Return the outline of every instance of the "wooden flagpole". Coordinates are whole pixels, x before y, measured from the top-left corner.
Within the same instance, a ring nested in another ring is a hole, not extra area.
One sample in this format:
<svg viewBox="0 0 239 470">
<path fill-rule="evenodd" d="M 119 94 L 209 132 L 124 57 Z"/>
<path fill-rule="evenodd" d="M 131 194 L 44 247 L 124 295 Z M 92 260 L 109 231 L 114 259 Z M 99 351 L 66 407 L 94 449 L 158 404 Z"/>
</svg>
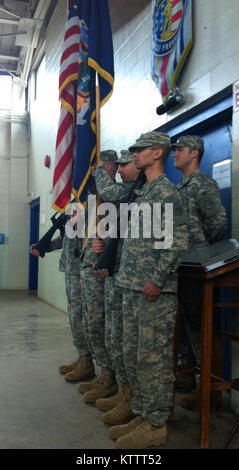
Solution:
<svg viewBox="0 0 239 470">
<path fill-rule="evenodd" d="M 96 71 L 96 161 L 97 165 L 99 164 L 100 160 L 100 90 L 99 83 L 98 74 Z"/>
<path fill-rule="evenodd" d="M 100 162 L 101 157 L 100 156 L 100 143 L 101 145 L 100 138 L 100 88 L 99 83 L 98 74 L 96 71 L 96 164 L 98 165 Z M 98 192 L 97 191 L 96 208 L 97 210 L 100 203 L 100 196 Z M 97 228 L 100 221 L 100 215 L 97 215 Z M 99 235 L 98 230 L 97 231 L 97 235 Z"/>
</svg>

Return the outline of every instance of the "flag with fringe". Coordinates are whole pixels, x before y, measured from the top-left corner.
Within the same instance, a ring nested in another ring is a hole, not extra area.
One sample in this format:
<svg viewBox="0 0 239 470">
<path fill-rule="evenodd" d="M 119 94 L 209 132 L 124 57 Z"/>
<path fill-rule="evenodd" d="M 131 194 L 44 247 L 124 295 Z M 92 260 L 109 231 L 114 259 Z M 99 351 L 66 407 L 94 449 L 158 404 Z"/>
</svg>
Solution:
<svg viewBox="0 0 239 470">
<path fill-rule="evenodd" d="M 59 81 L 59 92 L 61 107 L 56 144 L 56 152 L 53 182 L 53 192 L 52 207 L 59 212 L 64 212 L 71 198 L 71 194 L 75 195 L 75 200 L 84 203 L 86 199 L 87 182 L 93 168 L 96 156 L 96 101 L 95 92 L 96 74 L 98 72 L 100 92 L 100 107 L 110 98 L 113 90 L 114 74 L 112 37 L 109 11 L 108 0 L 70 0 L 69 5 L 69 10 L 61 59 Z"/>
</svg>

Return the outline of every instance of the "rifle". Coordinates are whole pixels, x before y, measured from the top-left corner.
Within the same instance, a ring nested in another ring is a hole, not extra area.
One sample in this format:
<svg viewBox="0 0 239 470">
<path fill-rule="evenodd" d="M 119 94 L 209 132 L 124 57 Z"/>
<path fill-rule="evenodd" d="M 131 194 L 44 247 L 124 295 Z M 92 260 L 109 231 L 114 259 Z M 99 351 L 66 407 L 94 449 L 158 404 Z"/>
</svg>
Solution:
<svg viewBox="0 0 239 470">
<path fill-rule="evenodd" d="M 110 276 L 113 276 L 118 244 L 120 238 L 119 233 L 119 217 L 117 223 L 117 238 L 112 238 L 108 237 L 105 244 L 103 252 L 99 256 L 96 264 L 94 268 L 95 271 L 102 269 L 107 269 Z M 146 179 L 144 171 L 141 171 L 136 181 L 127 198 L 127 203 L 131 203 L 135 200 L 136 196 L 135 191 L 136 189 L 140 189 L 146 181 Z"/>
<path fill-rule="evenodd" d="M 51 220 L 53 225 L 37 243 L 34 247 L 34 249 L 38 250 L 40 254 L 41 257 L 44 257 L 46 252 L 47 252 L 51 241 L 53 236 L 58 229 L 60 230 L 61 236 L 63 240 L 65 229 L 65 225 L 68 218 L 69 217 L 65 214 L 60 214 L 58 218 L 56 218 L 57 214 L 54 214 L 51 218 Z"/>
</svg>

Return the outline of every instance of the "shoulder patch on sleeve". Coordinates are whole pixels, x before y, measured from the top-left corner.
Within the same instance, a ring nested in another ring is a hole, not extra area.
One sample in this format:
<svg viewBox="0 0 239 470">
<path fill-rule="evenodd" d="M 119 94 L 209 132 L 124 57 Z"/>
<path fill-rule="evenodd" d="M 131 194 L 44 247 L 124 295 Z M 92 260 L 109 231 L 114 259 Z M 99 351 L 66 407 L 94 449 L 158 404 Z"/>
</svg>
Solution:
<svg viewBox="0 0 239 470">
<path fill-rule="evenodd" d="M 170 203 L 174 204 L 173 205 L 173 217 L 174 225 L 178 226 L 179 225 L 187 224 L 187 219 L 188 221 L 187 215 L 182 202 L 176 194 L 175 195 L 171 195 L 165 198 L 164 202 L 165 204 Z"/>
<path fill-rule="evenodd" d="M 196 195 L 196 203 L 198 203 L 205 211 L 210 210 L 212 210 L 216 203 L 215 194 L 213 193 L 209 193 L 203 192 L 203 193 Z"/>
</svg>

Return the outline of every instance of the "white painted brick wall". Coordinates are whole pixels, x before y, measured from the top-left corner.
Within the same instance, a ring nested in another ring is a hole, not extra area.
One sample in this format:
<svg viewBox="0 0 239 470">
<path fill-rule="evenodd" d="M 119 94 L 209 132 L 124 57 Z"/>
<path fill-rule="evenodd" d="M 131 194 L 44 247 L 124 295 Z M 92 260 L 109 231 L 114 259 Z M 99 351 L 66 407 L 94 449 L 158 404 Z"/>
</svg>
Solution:
<svg viewBox="0 0 239 470">
<path fill-rule="evenodd" d="M 40 210 L 41 218 L 44 222 L 40 224 L 40 237 L 47 231 L 51 224 L 50 219 L 54 212 L 51 208 L 52 195 L 51 193 L 53 177 L 56 136 L 58 124 L 60 107 L 58 96 L 59 67 L 62 49 L 67 11 L 66 6 L 67 4 L 65 0 L 59 0 L 52 19 L 49 25 L 46 40 L 46 48 L 44 70 L 40 75 L 38 82 L 37 96 L 35 101 L 31 100 L 31 134 L 30 157 L 30 192 L 34 192 L 35 197 L 40 197 Z M 62 310 L 66 310 L 66 303 L 64 279 L 64 275 L 58 270 L 60 252 L 48 253 L 39 263 L 38 293 L 39 297 Z M 49 155 L 51 159 L 51 165 L 50 169 L 44 168 L 44 159 L 45 155 Z"/>
<path fill-rule="evenodd" d="M 16 117 L 7 112 L 0 114 L 0 233 L 5 233 L 5 243 L 0 246 L 0 289 L 26 289 L 28 277 L 27 259 L 28 255 L 28 217 L 27 193 L 28 183 L 27 158 L 28 152 L 28 136 L 25 115 Z"/>
<path fill-rule="evenodd" d="M 3 157 L 9 157 L 10 155 L 10 151 L 11 133 L 10 135 L 11 129 L 9 124 L 6 120 L 5 122 L 4 115 L 3 118 L 0 114 L 0 137 L 1 135 L 0 144 L 0 158 Z"/>
</svg>

